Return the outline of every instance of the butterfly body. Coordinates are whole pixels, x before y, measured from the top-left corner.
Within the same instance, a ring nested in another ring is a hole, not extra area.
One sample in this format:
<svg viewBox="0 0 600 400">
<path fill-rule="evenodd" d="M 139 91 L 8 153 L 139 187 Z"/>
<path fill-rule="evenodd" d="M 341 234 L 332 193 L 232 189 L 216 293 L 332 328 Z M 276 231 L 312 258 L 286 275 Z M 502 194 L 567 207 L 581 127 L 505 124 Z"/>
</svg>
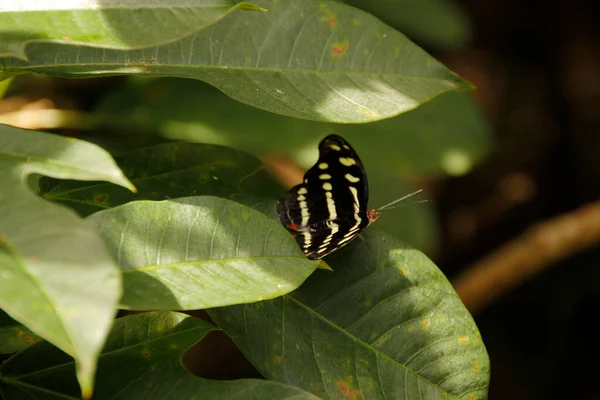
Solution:
<svg viewBox="0 0 600 400">
<path fill-rule="evenodd" d="M 319 259 L 349 243 L 380 215 L 376 209 L 368 210 L 368 182 L 364 166 L 355 151 L 344 139 L 337 135 L 329 135 L 319 143 L 319 158 L 316 164 L 306 172 L 302 183 L 293 187 L 281 197 L 278 203 L 278 210 L 282 224 L 290 230 L 307 257 L 311 259 Z"/>
</svg>

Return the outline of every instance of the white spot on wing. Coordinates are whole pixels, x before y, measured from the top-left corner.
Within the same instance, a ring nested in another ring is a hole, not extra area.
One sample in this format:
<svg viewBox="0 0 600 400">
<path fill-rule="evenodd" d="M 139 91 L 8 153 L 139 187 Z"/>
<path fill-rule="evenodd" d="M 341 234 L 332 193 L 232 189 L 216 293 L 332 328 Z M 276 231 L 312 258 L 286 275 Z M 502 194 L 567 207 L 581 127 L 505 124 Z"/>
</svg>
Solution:
<svg viewBox="0 0 600 400">
<path fill-rule="evenodd" d="M 339 225 L 333 221 L 329 221 L 328 225 L 331 229 L 331 231 L 329 235 L 325 238 L 323 242 L 320 246 L 318 251 L 320 252 L 324 251 L 326 247 L 328 247 L 333 237 L 339 230 Z"/>
<path fill-rule="evenodd" d="M 306 201 L 299 201 L 299 206 L 301 210 L 301 214 L 302 218 L 301 226 L 304 227 L 308 225 L 309 217 L 308 207 Z"/>
<path fill-rule="evenodd" d="M 348 173 L 346 175 L 345 173 L 345 178 L 349 181 L 353 183 L 359 182 L 360 180 L 360 178 L 354 176 Z"/>
<path fill-rule="evenodd" d="M 360 206 L 358 198 L 358 192 L 356 188 L 352 186 L 349 186 L 349 189 L 354 199 L 354 208 L 355 214 L 358 214 L 360 209 Z"/>
<path fill-rule="evenodd" d="M 324 193 L 326 194 L 326 201 L 329 213 L 329 220 L 335 220 L 337 217 L 337 212 L 334 200 L 333 199 L 332 193 L 328 191 L 328 192 Z"/>
<path fill-rule="evenodd" d="M 297 191 L 298 195 L 297 201 L 298 199 L 302 217 L 301 226 L 303 227 L 307 226 L 309 221 L 309 213 L 308 206 L 306 201 L 306 197 L 303 195 L 308 193 L 307 188 L 303 187 Z"/>
<path fill-rule="evenodd" d="M 322 174 L 318 177 L 322 180 L 326 180 L 331 179 L 331 175 L 327 174 Z"/>
<path fill-rule="evenodd" d="M 356 164 L 356 160 L 352 158 L 346 157 L 340 157 L 339 160 L 340 163 L 345 166 L 351 166 Z"/>
<path fill-rule="evenodd" d="M 311 244 L 311 238 L 309 230 L 302 233 L 302 234 L 304 238 L 304 242 L 303 247 L 305 249 L 309 248 Z"/>
<path fill-rule="evenodd" d="M 331 144 L 330 147 L 331 148 L 336 151 L 341 151 L 341 147 L 335 144 Z"/>
<path fill-rule="evenodd" d="M 350 186 L 349 189 L 354 199 L 354 213 L 355 223 L 344 236 L 339 242 L 339 245 L 343 245 L 353 239 L 358 233 L 359 228 L 363 218 L 360 217 L 360 206 L 358 198 L 358 190 L 354 187 Z"/>
<path fill-rule="evenodd" d="M 332 190 L 332 185 L 330 183 L 326 182 L 327 183 L 324 183 L 322 187 L 324 187 L 322 188 L 328 191 Z"/>
<path fill-rule="evenodd" d="M 328 168 L 328 164 L 326 163 L 319 163 L 318 166 L 319 169 L 324 170 Z"/>
</svg>

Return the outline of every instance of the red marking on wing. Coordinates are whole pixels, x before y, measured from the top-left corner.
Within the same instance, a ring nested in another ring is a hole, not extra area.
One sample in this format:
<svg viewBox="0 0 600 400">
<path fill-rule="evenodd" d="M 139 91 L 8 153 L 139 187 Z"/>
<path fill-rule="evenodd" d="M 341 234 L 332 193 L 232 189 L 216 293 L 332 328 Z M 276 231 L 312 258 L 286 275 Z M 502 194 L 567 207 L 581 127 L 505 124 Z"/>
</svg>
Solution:
<svg viewBox="0 0 600 400">
<path fill-rule="evenodd" d="M 299 225 L 293 222 L 291 222 L 285 226 L 288 226 L 286 227 L 292 230 L 297 230 L 301 227 Z"/>
<path fill-rule="evenodd" d="M 333 57 L 334 56 L 341 56 L 345 54 L 349 47 L 349 41 L 347 40 L 342 41 L 344 42 L 337 42 L 333 45 L 332 50 Z"/>
</svg>

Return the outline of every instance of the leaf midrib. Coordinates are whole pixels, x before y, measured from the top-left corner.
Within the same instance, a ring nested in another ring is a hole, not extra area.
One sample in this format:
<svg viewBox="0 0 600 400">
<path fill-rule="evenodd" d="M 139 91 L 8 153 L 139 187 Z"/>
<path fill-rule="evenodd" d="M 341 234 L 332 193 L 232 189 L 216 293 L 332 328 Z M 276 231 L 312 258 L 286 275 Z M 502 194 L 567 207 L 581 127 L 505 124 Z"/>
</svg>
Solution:
<svg viewBox="0 0 600 400">
<path fill-rule="evenodd" d="M 179 64 L 123 62 L 124 63 L 79 63 L 75 64 L 71 63 L 44 64 L 11 66 L 17 71 L 22 70 L 31 70 L 55 67 L 59 67 L 63 70 L 68 69 L 65 67 L 88 67 L 92 66 L 127 67 L 160 68 L 177 68 L 186 69 L 193 68 L 209 70 L 217 70 L 224 71 L 229 70 L 256 71 L 270 73 L 287 73 L 322 74 L 326 75 L 333 74 L 361 74 L 383 76 L 400 76 L 417 80 L 427 80 L 445 82 L 455 82 L 450 80 L 441 78 L 427 76 L 397 73 L 389 73 L 378 71 L 354 70 L 319 70 L 315 69 L 311 70 L 288 68 L 273 68 L 221 65 L 207 65 Z M 109 71 L 98 71 L 98 74 L 106 75 L 115 74 L 131 74 L 122 72 L 107 70 Z M 453 84 L 455 88 L 464 88 L 468 91 L 469 87 Z M 5 70 L 10 71 L 11 67 L 5 65 Z M 89 46 L 93 49 L 95 47 Z"/>
<path fill-rule="evenodd" d="M 78 167 L 74 167 L 73 165 L 64 163 L 52 158 L 45 158 L 42 156 L 28 156 L 23 154 L 11 152 L 1 152 L 0 157 L 11 157 L 21 160 L 21 162 L 14 165 L 18 166 L 30 165 L 34 162 L 39 163 L 43 166 L 44 164 L 48 164 L 68 169 L 66 172 L 82 172 L 87 174 L 96 176 L 100 179 L 106 179 L 110 182 L 117 177 L 113 175 L 108 175 L 99 173 L 92 169 Z M 42 169 L 39 173 L 54 177 L 54 175 L 49 171 Z M 81 179 L 79 178 L 70 178 L 73 179 Z"/>
<path fill-rule="evenodd" d="M 132 183 L 136 183 L 141 182 L 146 179 L 153 179 L 169 175 L 175 173 L 189 172 L 191 170 L 205 166 L 210 168 L 211 164 L 209 162 L 204 164 L 200 164 L 189 167 L 184 167 L 163 172 L 151 175 L 144 176 L 135 178 L 128 178 Z M 71 189 L 66 191 L 54 192 L 58 194 L 53 197 L 52 192 L 48 192 L 44 194 L 44 198 L 70 200 L 70 198 L 64 198 L 60 197 L 63 196 L 81 191 L 92 189 L 111 184 L 113 182 L 100 182 L 96 184 L 93 184 Z M 219 179 L 220 181 L 232 186 L 239 188 L 239 183 L 236 187 L 233 183 L 231 183 L 225 180 Z M 240 179 L 246 178 L 245 176 Z M 95 202 L 90 204 L 96 204 Z"/>
<path fill-rule="evenodd" d="M 390 360 L 403 369 L 425 383 L 439 390 L 450 398 L 458 400 L 460 399 L 445 391 L 441 388 L 425 378 L 417 374 L 417 373 L 406 366 L 398 362 L 379 350 L 372 347 L 367 343 L 360 339 L 352 335 L 339 326 L 313 310 L 313 309 L 289 295 L 284 295 L 284 298 L 292 301 L 307 311 L 310 315 L 342 333 L 343 334 L 371 351 L 383 359 Z"/>
<path fill-rule="evenodd" d="M 253 261 L 267 259 L 290 259 L 307 260 L 303 254 L 296 256 L 259 256 L 255 257 L 235 258 L 218 259 L 186 262 L 174 263 L 148 266 L 128 269 L 126 270 L 120 270 L 123 274 L 127 273 L 159 269 L 164 268 L 175 268 L 184 266 L 189 265 L 200 265 L 214 263 L 222 263 L 240 261 Z"/>
<path fill-rule="evenodd" d="M 92 7 L 86 8 L 79 8 L 55 9 L 37 9 L 39 10 L 31 9 L 0 9 L 0 13 L 19 13 L 42 12 L 52 13 L 57 12 L 92 11 L 101 11 L 117 9 L 118 10 L 125 9 L 141 9 L 146 10 L 165 9 L 169 10 L 176 9 L 189 9 L 189 8 L 201 10 L 212 8 L 216 8 L 235 9 L 239 7 L 239 4 L 228 5 L 208 5 L 200 6 L 193 2 L 188 2 L 187 5 L 151 5 L 141 6 L 134 4 L 122 4 L 112 3 L 115 5 L 108 6 L 104 6 L 100 3 L 93 8 Z"/>
</svg>

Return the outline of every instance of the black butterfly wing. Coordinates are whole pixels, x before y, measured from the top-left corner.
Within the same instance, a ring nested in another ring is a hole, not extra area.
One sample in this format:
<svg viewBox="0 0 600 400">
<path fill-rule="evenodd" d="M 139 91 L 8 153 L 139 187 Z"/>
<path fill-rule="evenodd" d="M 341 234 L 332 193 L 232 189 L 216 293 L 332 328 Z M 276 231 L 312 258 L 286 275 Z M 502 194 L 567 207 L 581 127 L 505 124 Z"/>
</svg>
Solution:
<svg viewBox="0 0 600 400">
<path fill-rule="evenodd" d="M 347 243 L 369 224 L 366 212 L 368 197 L 368 183 L 366 173 L 359 157 L 349 144 L 341 136 L 331 135 L 321 141 L 319 145 L 319 160 L 304 176 L 304 182 L 294 187 L 281 197 L 278 204 L 278 211 L 282 222 L 287 228 L 296 233 L 295 237 L 308 258 L 320 258 Z"/>
<path fill-rule="evenodd" d="M 326 221 L 324 223 L 329 225 L 324 229 L 319 224 L 310 227 L 308 231 L 297 234 L 296 239 L 306 256 L 311 259 L 319 259 L 327 255 L 351 242 L 365 228 L 369 225 L 369 221 L 366 217 L 359 220 L 350 220 L 350 219 Z"/>
</svg>

